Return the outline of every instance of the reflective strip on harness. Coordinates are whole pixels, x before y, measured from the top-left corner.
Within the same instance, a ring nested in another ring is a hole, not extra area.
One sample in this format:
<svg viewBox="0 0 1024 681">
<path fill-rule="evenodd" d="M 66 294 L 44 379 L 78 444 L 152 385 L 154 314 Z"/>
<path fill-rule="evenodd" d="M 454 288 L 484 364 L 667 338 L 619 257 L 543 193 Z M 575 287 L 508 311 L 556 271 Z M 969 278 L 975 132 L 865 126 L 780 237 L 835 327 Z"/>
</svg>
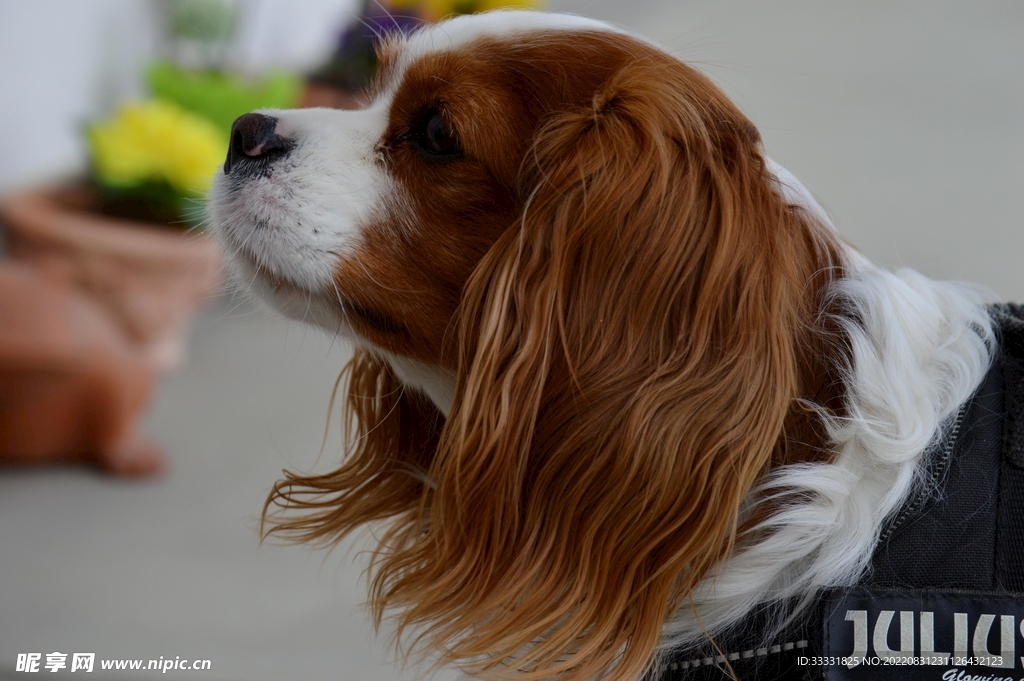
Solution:
<svg viewBox="0 0 1024 681">
<path fill-rule="evenodd" d="M 827 600 L 820 662 L 828 681 L 939 680 L 947 679 L 989 681 L 1004 679 L 1016 681 L 1024 674 L 1024 595 L 988 594 L 929 591 L 876 591 L 868 589 L 856 589 Z"/>
</svg>

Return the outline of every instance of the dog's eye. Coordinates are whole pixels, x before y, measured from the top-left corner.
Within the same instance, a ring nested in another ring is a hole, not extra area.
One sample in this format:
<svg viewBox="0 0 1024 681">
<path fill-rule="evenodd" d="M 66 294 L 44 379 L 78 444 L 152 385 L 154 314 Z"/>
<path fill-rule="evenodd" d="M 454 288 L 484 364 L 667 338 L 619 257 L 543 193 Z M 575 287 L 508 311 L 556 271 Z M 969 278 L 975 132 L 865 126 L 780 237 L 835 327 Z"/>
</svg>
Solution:
<svg viewBox="0 0 1024 681">
<path fill-rule="evenodd" d="M 430 160 L 449 160 L 461 154 L 461 149 L 454 133 L 438 111 L 430 111 L 422 118 L 417 130 L 415 130 L 412 139 L 419 151 Z"/>
</svg>

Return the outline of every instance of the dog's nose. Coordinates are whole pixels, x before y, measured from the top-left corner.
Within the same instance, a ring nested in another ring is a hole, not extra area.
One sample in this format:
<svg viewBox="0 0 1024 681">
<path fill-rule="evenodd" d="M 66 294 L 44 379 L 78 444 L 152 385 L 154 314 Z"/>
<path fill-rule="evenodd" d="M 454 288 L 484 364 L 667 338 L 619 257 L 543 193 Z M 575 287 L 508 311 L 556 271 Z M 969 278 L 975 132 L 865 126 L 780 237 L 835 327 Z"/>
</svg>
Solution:
<svg viewBox="0 0 1024 681">
<path fill-rule="evenodd" d="M 277 134 L 277 118 L 256 113 L 248 113 L 237 118 L 232 125 L 229 148 L 224 168 L 226 174 L 237 168 L 258 168 L 286 154 L 293 146 L 291 141 Z"/>
</svg>

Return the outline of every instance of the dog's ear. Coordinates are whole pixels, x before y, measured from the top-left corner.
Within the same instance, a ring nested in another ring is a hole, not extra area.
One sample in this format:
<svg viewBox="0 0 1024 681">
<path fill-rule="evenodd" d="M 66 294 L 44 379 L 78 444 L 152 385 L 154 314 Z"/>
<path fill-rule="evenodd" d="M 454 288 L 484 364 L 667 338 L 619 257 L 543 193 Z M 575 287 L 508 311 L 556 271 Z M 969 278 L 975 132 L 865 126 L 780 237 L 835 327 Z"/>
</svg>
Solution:
<svg viewBox="0 0 1024 681">
<path fill-rule="evenodd" d="M 821 264 L 816 237 L 773 188 L 753 126 L 704 78 L 676 62 L 624 70 L 580 109 L 555 116 L 541 131 L 523 169 L 526 211 L 485 257 L 466 286 L 456 321 L 459 347 L 457 393 L 430 470 L 419 534 L 382 561 L 374 585 L 377 604 L 405 606 L 400 625 L 415 626 L 451 660 L 484 677 L 514 668 L 526 678 L 640 678 L 657 644 L 663 623 L 733 546 L 742 501 L 778 446 L 787 413 L 798 394 L 799 337 L 813 305 L 808 284 Z"/>
<path fill-rule="evenodd" d="M 410 525 L 418 526 L 425 478 L 445 419 L 427 397 L 416 391 L 406 390 L 386 361 L 365 350 L 357 350 L 334 388 L 347 378 L 347 392 L 343 411 L 345 436 L 349 444 L 346 461 L 339 469 L 324 474 L 305 476 L 284 470 L 285 478 L 276 483 L 264 506 L 263 516 L 265 532 L 277 534 L 296 540 L 331 545 L 364 523 L 386 519 L 396 520 L 391 527 L 398 533 Z M 270 513 L 275 507 L 286 514 Z"/>
</svg>

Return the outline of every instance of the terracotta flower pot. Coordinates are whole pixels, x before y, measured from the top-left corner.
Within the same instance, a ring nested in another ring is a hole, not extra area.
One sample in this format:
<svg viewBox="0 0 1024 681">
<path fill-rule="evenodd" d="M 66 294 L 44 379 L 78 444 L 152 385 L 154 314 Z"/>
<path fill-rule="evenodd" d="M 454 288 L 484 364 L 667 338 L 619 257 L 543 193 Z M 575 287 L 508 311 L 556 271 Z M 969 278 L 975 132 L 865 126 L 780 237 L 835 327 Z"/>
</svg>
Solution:
<svg viewBox="0 0 1024 681">
<path fill-rule="evenodd" d="M 30 266 L 11 259 L 0 260 L 0 453 L 0 464 L 35 466 L 68 463 L 91 463 L 112 474 L 140 476 L 158 473 L 166 466 L 162 449 L 143 436 L 140 422 L 156 382 L 156 373 L 95 300 L 72 287 L 53 282 Z"/>
<path fill-rule="evenodd" d="M 98 199 L 85 184 L 27 191 L 0 200 L 0 218 L 5 226 L 8 254 L 30 265 L 53 282 L 73 287 L 99 302 L 148 365 L 159 375 L 180 366 L 185 358 L 185 334 L 198 306 L 216 296 L 222 285 L 221 257 L 212 237 L 202 232 L 187 232 L 177 227 L 113 218 L 97 213 Z"/>
</svg>

